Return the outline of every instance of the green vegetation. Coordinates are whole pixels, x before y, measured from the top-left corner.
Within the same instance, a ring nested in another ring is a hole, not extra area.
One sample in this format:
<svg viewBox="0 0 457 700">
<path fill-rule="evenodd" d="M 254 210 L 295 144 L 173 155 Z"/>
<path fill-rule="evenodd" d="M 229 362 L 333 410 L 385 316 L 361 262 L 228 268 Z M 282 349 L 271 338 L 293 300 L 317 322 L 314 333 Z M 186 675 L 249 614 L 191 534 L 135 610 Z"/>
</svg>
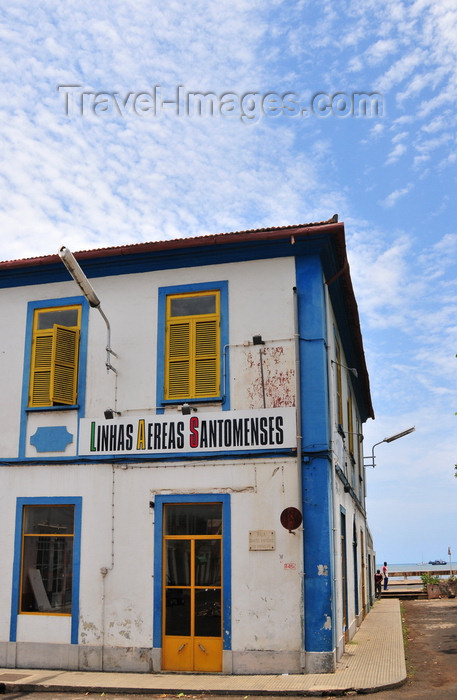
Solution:
<svg viewBox="0 0 457 700">
<path fill-rule="evenodd" d="M 437 584 L 441 581 L 440 580 L 439 576 L 435 576 L 429 573 L 423 573 L 421 576 L 422 583 L 425 591 L 427 590 L 427 585 L 430 584 Z"/>
<path fill-rule="evenodd" d="M 411 661 L 409 650 L 409 639 L 410 639 L 408 626 L 406 626 L 404 606 L 400 604 L 402 627 L 403 642 L 404 648 L 406 669 L 408 678 L 412 678 L 415 673 L 415 669 Z"/>
</svg>

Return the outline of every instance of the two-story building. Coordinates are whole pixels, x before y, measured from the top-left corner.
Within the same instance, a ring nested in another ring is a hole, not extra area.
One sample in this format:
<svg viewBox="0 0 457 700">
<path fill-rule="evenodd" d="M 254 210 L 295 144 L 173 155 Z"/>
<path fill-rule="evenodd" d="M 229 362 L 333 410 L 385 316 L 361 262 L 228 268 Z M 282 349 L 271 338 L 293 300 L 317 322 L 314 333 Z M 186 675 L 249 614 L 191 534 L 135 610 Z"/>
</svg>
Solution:
<svg viewBox="0 0 457 700">
<path fill-rule="evenodd" d="M 331 672 L 371 604 L 374 557 L 365 511 L 365 481 L 362 450 L 362 425 L 373 413 L 358 314 L 346 254 L 344 225 L 335 218 L 328 222 L 205 236 L 70 253 L 66 247 L 50 256 L 0 263 L 0 374 L 3 397 L 0 403 L 0 517 L 3 563 L 0 584 L 0 667 L 92 670 L 224 672 L 233 674 Z"/>
</svg>

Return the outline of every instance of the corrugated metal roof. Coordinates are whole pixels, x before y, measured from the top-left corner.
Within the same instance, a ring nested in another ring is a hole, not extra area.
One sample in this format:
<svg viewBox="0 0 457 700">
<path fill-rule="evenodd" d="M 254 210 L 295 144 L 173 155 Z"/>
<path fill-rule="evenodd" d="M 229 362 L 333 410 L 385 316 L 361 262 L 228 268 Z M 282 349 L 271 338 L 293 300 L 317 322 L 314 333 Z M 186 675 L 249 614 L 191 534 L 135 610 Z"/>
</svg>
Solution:
<svg viewBox="0 0 457 700">
<path fill-rule="evenodd" d="M 338 216 L 334 215 L 331 219 L 324 221 L 307 223 L 303 224 L 251 229 L 231 232 L 223 232 L 215 234 L 206 234 L 198 236 L 176 238 L 167 240 L 144 242 L 76 251 L 72 251 L 75 256 L 83 258 L 111 255 L 122 255 L 155 249 L 165 249 L 169 247 L 186 247 L 187 245 L 206 244 L 210 241 L 215 242 L 225 242 L 231 238 L 235 239 L 248 234 L 259 234 L 273 232 L 284 232 L 294 230 L 310 229 L 338 223 Z M 0 262 L 0 268 L 4 266 L 13 267 L 32 264 L 34 265 L 47 264 L 53 261 L 58 256 L 50 255 L 25 258 Z"/>
<path fill-rule="evenodd" d="M 75 252 L 75 256 L 79 261 L 96 262 L 103 259 L 117 259 L 124 256 L 133 258 L 147 254 L 204 247 L 243 244 L 268 242 L 273 243 L 289 239 L 289 243 L 298 242 L 308 238 L 312 241 L 332 240 L 329 246 L 332 251 L 331 260 L 327 265 L 326 281 L 334 307 L 343 304 L 341 319 L 347 321 L 351 347 L 346 354 L 348 362 L 357 366 L 359 373 L 359 388 L 362 389 L 367 416 L 374 418 L 371 396 L 360 325 L 357 303 L 354 294 L 346 252 L 344 225 L 335 214 L 330 220 L 297 225 L 254 229 L 165 240 L 130 244 Z M 28 274 L 24 274 L 26 269 L 50 267 L 62 264 L 57 253 L 53 255 L 0 262 L 0 277 L 3 270 L 7 276 L 23 273 L 25 284 Z"/>
</svg>

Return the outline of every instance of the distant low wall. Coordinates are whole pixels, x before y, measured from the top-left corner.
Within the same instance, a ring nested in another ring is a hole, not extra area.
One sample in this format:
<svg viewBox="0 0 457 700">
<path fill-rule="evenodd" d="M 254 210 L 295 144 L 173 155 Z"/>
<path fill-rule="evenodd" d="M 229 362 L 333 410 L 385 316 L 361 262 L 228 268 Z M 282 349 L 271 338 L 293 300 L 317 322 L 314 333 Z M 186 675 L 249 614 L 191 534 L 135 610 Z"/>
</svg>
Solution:
<svg viewBox="0 0 457 700">
<path fill-rule="evenodd" d="M 406 580 L 409 578 L 420 578 L 424 574 L 441 577 L 449 577 L 453 573 L 448 569 L 440 569 L 430 569 L 417 571 L 403 572 L 389 571 L 388 574 L 389 578 L 393 577 L 397 577 L 402 578 Z"/>
</svg>

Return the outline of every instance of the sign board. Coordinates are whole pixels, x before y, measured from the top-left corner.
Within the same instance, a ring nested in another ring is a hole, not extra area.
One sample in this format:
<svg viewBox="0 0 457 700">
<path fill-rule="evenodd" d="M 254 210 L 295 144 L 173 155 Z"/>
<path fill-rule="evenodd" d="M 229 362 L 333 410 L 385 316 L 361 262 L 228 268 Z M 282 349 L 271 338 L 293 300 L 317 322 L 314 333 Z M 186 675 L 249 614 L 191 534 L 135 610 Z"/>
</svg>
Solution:
<svg viewBox="0 0 457 700">
<path fill-rule="evenodd" d="M 180 413 L 154 414 L 146 414 L 128 418 L 121 417 L 110 420 L 82 419 L 80 423 L 79 456 L 122 455 L 134 455 L 187 454 L 210 452 L 229 452 L 241 450 L 273 450 L 296 447 L 296 417 L 295 408 L 287 407 L 275 409 L 262 409 L 247 411 L 232 411 L 201 413 L 186 415 Z"/>
<path fill-rule="evenodd" d="M 275 549 L 275 531 L 271 530 L 256 530 L 252 531 L 249 531 L 249 551 L 271 551 Z"/>
</svg>

